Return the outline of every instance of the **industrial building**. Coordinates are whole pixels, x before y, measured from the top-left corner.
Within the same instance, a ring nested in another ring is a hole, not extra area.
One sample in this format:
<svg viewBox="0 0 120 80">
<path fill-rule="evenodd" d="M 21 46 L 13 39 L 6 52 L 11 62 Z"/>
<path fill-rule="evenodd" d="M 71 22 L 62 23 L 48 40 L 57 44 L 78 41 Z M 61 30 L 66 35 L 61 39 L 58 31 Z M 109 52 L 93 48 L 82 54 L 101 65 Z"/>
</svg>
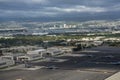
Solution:
<svg viewBox="0 0 120 80">
<path fill-rule="evenodd" d="M 25 63 L 26 61 L 30 61 L 42 59 L 48 57 L 56 56 L 61 54 L 65 53 L 66 50 L 71 51 L 69 49 L 65 48 L 64 47 L 64 51 L 62 48 L 56 47 L 51 47 L 47 49 L 42 49 L 44 48 L 41 49 L 29 51 L 26 53 L 3 53 L 5 54 L 1 56 L 0 59 L 0 68 L 7 66 L 13 65 L 16 64 Z"/>
<path fill-rule="evenodd" d="M 56 47 L 52 47 L 47 49 L 47 53 L 42 56 L 49 57 L 59 55 L 64 53 L 62 49 Z"/>
<path fill-rule="evenodd" d="M 9 56 L 4 56 L 0 57 L 0 68 L 7 67 L 8 67 L 15 64 L 15 60 L 14 62 L 13 57 Z"/>
<path fill-rule="evenodd" d="M 27 60 L 27 61 L 40 59 L 43 58 L 44 58 L 43 55 L 44 54 L 46 53 L 46 49 L 40 49 L 38 50 L 28 51 L 27 54 L 26 54 L 22 56 L 18 56 L 17 59 L 18 61 L 23 62 Z"/>
</svg>

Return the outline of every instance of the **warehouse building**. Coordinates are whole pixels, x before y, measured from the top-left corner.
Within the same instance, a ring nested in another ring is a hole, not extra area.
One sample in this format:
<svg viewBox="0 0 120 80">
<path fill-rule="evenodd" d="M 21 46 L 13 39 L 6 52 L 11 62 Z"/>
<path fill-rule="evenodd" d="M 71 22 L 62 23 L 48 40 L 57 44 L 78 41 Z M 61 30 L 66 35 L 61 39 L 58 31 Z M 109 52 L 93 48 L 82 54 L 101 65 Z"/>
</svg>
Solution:
<svg viewBox="0 0 120 80">
<path fill-rule="evenodd" d="M 46 49 L 40 49 L 38 50 L 28 51 L 27 54 L 26 54 L 22 56 L 18 56 L 17 59 L 19 62 L 29 61 L 34 60 L 35 60 L 39 59 L 44 58 L 43 55 L 44 54 L 46 53 Z"/>
<path fill-rule="evenodd" d="M 7 67 L 8 67 L 15 64 L 15 61 L 14 61 L 12 56 L 3 56 L 1 57 L 0 58 L 0 68 Z"/>
</svg>

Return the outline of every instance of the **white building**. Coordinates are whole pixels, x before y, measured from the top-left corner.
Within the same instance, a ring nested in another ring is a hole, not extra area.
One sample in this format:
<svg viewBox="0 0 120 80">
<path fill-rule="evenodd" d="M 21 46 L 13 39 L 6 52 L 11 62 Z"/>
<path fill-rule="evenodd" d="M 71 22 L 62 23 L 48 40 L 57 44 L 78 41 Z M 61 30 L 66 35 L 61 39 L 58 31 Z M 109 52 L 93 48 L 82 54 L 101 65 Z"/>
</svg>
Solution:
<svg viewBox="0 0 120 80">
<path fill-rule="evenodd" d="M 26 55 L 20 56 L 19 55 L 17 59 L 22 62 L 26 61 L 35 60 L 42 58 L 44 58 L 43 55 L 44 54 L 46 53 L 46 49 L 40 49 L 38 50 L 28 51 Z"/>
<path fill-rule="evenodd" d="M 32 54 L 30 55 L 18 56 L 17 58 L 19 62 L 29 61 L 34 60 L 36 60 L 42 58 L 39 54 Z"/>
<path fill-rule="evenodd" d="M 59 55 L 64 53 L 62 49 L 54 47 L 50 48 L 48 48 L 47 51 L 46 55 L 45 53 L 44 56 L 54 56 Z"/>
<path fill-rule="evenodd" d="M 61 48 L 64 53 L 72 53 L 72 48 L 70 47 L 65 47 Z"/>
<path fill-rule="evenodd" d="M 7 67 L 15 64 L 15 62 L 12 56 L 3 56 L 1 57 L 0 58 L 0 68 Z"/>
<path fill-rule="evenodd" d="M 43 56 L 42 55 L 46 53 L 46 49 L 38 49 L 40 50 L 28 51 L 27 54 L 30 55 L 35 54 L 33 55 L 37 54 L 41 56 L 42 58 Z"/>
</svg>

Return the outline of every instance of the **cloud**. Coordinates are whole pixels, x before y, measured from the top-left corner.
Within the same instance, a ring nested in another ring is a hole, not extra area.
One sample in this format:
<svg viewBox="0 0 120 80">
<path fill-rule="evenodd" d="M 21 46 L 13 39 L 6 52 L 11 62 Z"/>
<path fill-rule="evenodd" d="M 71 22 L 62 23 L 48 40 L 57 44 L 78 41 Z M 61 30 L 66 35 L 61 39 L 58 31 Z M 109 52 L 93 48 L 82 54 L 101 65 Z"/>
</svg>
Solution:
<svg viewBox="0 0 120 80">
<path fill-rule="evenodd" d="M 120 11 L 120 4 L 116 5 L 115 5 L 110 8 L 109 8 L 112 12 L 112 10 L 116 11 Z"/>
<path fill-rule="evenodd" d="M 48 4 L 48 0 L 22 0 L 20 1 L 28 4 L 30 3 L 31 4 Z"/>
<path fill-rule="evenodd" d="M 0 9 L 1 14 L 0 15 L 1 16 L 7 16 L 5 15 L 10 16 L 19 16 L 34 17 L 47 16 L 52 17 L 60 15 L 68 14 L 72 14 L 77 12 L 78 13 L 88 12 L 91 13 L 97 13 L 104 12 L 107 10 L 105 8 L 99 7 L 91 7 L 80 5 L 76 5 L 78 6 L 66 7 L 46 7 L 42 8 L 38 9 L 40 8 L 36 9 L 31 9 L 25 10 L 27 9 L 23 10 L 25 9 L 18 10 L 14 9 L 7 9 L 9 10 L 4 9 Z"/>
<path fill-rule="evenodd" d="M 52 10 L 62 12 L 69 12 L 67 13 L 74 12 L 105 12 L 107 10 L 105 8 L 99 7 L 91 7 L 80 5 L 76 5 L 78 6 L 66 7 L 68 8 L 64 7 L 60 8 L 61 7 L 49 7 L 45 8 L 48 10 Z"/>
<path fill-rule="evenodd" d="M 42 17 L 47 16 L 45 17 L 50 16 L 52 16 L 50 17 L 58 15 L 56 14 L 58 13 L 47 11 L 35 10 L 36 11 L 30 10 L 27 11 L 23 10 L 0 10 L 0 14 L 1 12 L 0 16 L 6 16 L 6 15 L 10 17 L 12 16 L 13 17 L 22 17 L 20 16 L 25 17 Z"/>
<path fill-rule="evenodd" d="M 64 18 L 64 17 L 68 16 L 66 17 L 82 16 L 85 15 L 85 16 L 89 15 L 91 16 L 98 15 L 102 14 L 103 16 L 109 14 L 107 13 L 112 14 L 114 16 L 113 14 L 119 13 L 120 11 L 120 1 L 118 0 L 0 0 L 0 17 L 23 17 L 21 16 L 30 17 L 40 17 L 40 16 L 44 17 L 48 16 L 46 17 L 59 17 L 59 16 Z"/>
<path fill-rule="evenodd" d="M 28 2 L 33 3 L 40 3 L 48 1 L 46 0 L 18 0 L 20 1 L 12 0 L 0 0 L 0 2 L 26 2 L 30 3 Z"/>
</svg>

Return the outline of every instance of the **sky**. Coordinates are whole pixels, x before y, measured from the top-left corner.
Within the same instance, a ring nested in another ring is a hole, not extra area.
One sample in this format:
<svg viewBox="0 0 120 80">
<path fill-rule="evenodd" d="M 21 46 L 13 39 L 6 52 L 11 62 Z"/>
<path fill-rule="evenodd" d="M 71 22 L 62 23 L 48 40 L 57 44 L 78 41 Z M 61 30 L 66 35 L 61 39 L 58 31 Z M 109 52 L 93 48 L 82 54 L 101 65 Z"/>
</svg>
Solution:
<svg viewBox="0 0 120 80">
<path fill-rule="evenodd" d="M 119 19 L 120 17 L 119 12 L 120 14 L 120 0 L 0 0 L 0 20 L 10 20 L 14 19 L 19 20 L 19 19 L 24 20 L 38 20 L 42 21 L 53 20 L 59 20 L 70 21 L 68 20 L 75 21 L 83 20 L 100 19 Z"/>
</svg>

